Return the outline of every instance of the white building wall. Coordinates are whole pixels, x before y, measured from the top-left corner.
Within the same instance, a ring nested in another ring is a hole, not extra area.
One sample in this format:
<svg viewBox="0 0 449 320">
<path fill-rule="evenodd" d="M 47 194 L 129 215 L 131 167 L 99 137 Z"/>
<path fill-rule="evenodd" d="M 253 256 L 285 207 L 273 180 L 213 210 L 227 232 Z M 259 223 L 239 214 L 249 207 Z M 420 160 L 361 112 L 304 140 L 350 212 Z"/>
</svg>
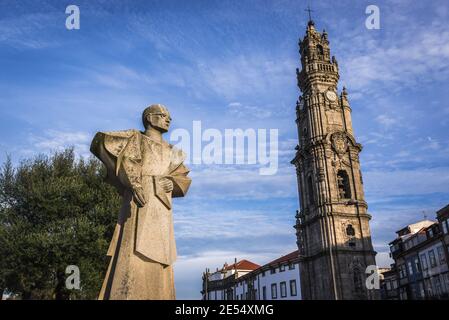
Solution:
<svg viewBox="0 0 449 320">
<path fill-rule="evenodd" d="M 299 264 L 295 262 L 294 267 L 295 268 L 290 270 L 288 264 L 285 264 L 282 273 L 279 267 L 275 268 L 275 273 L 271 274 L 270 270 L 265 270 L 265 276 L 262 276 L 262 272 L 259 271 L 255 277 L 250 280 L 253 281 L 253 288 L 257 290 L 256 300 L 263 300 L 263 287 L 266 286 L 266 300 L 301 300 L 301 295 L 299 269 Z M 233 288 L 234 296 L 234 300 L 246 300 L 247 297 L 248 287 L 247 283 L 248 279 L 241 279 L 242 275 L 249 273 L 248 271 L 243 272 L 239 271 L 239 280 Z M 225 295 L 223 290 L 217 290 L 215 291 L 210 291 L 207 297 L 211 300 L 225 300 Z M 290 280 L 294 280 L 296 284 L 296 296 L 292 295 L 290 284 Z M 275 299 L 272 298 L 271 284 L 276 284 L 276 290 L 277 294 Z M 281 294 L 281 283 L 285 281 L 286 293 L 285 298 Z M 209 279 L 218 280 L 223 278 L 220 278 L 220 273 L 215 273 L 210 276 Z"/>
<path fill-rule="evenodd" d="M 265 276 L 262 276 L 262 272 L 258 273 L 254 280 L 253 288 L 257 290 L 256 300 L 263 300 L 263 287 L 266 286 L 266 300 L 300 300 L 301 298 L 299 267 L 298 263 L 294 264 L 294 269 L 290 270 L 287 264 L 286 266 L 285 264 L 284 271 L 280 272 L 279 267 L 275 269 L 275 274 L 271 274 L 270 270 L 265 271 Z M 245 301 L 248 290 L 246 280 L 242 280 L 237 283 L 235 289 L 236 294 L 239 300 L 243 298 Z M 290 283 L 294 279 L 296 286 L 296 295 L 292 295 Z M 281 283 L 285 281 L 286 294 L 283 298 L 281 294 Z M 273 298 L 271 288 L 272 284 L 276 284 L 276 298 Z"/>
<path fill-rule="evenodd" d="M 258 276 L 259 285 L 257 289 L 258 289 L 258 295 L 260 300 L 264 299 L 263 298 L 263 287 L 266 286 L 266 300 L 300 300 L 301 298 L 300 282 L 299 271 L 299 267 L 298 263 L 294 264 L 294 269 L 289 270 L 288 264 L 284 266 L 285 271 L 280 272 L 279 267 L 275 269 L 276 273 L 272 275 L 269 270 L 265 271 L 265 277 L 260 273 Z M 296 284 L 296 296 L 291 296 L 290 283 L 291 280 L 295 280 Z M 281 282 L 285 282 L 286 286 L 286 296 L 284 297 L 281 296 Z M 277 294 L 275 299 L 272 298 L 272 294 L 271 289 L 272 284 L 276 284 L 276 288 Z"/>
</svg>

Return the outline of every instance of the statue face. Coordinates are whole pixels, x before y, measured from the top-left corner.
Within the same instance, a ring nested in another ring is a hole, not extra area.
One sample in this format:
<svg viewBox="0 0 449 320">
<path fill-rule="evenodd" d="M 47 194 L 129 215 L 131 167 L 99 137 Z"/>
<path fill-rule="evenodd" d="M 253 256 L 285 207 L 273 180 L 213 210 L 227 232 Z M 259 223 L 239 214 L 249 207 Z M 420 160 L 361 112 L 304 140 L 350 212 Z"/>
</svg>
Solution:
<svg viewBox="0 0 449 320">
<path fill-rule="evenodd" d="M 147 118 L 147 119 L 151 126 L 161 132 L 167 132 L 169 128 L 171 122 L 171 118 L 169 113 L 168 111 L 161 108 L 159 112 L 149 114 Z"/>
</svg>

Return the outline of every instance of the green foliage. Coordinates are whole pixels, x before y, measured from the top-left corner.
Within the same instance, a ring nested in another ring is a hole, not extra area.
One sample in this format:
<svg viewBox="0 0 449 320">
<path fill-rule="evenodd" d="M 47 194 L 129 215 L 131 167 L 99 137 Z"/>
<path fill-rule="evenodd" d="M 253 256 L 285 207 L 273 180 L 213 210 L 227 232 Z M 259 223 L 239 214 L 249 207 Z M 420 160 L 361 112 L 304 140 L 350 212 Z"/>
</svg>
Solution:
<svg viewBox="0 0 449 320">
<path fill-rule="evenodd" d="M 105 255 L 112 235 L 121 201 L 116 191 L 104 182 L 105 170 L 103 165 L 93 158 L 86 160 L 76 160 L 73 149 L 68 149 L 62 152 L 57 152 L 50 156 L 41 155 L 23 162 L 14 168 L 9 158 L 0 170 L 0 289 L 5 288 L 10 292 L 21 295 L 24 299 L 95 299 L 99 292 L 108 262 Z M 65 270 L 68 265 L 76 265 L 80 268 L 81 290 L 66 290 L 65 285 Z"/>
</svg>

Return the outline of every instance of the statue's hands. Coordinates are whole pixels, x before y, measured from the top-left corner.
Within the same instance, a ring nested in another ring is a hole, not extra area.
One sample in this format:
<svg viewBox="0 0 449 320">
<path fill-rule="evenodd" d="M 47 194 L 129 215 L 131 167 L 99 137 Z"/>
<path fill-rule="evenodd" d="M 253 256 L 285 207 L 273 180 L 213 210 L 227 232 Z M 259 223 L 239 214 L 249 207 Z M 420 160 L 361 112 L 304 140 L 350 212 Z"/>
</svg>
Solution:
<svg viewBox="0 0 449 320">
<path fill-rule="evenodd" d="M 144 192 L 142 187 L 138 187 L 134 189 L 133 190 L 133 194 L 134 198 L 138 205 L 142 207 L 145 206 L 146 202 L 145 195 L 144 197 Z"/>
<path fill-rule="evenodd" d="M 173 182 L 169 179 L 164 177 L 159 180 L 159 184 L 161 185 L 165 192 L 169 192 L 173 190 Z"/>
</svg>

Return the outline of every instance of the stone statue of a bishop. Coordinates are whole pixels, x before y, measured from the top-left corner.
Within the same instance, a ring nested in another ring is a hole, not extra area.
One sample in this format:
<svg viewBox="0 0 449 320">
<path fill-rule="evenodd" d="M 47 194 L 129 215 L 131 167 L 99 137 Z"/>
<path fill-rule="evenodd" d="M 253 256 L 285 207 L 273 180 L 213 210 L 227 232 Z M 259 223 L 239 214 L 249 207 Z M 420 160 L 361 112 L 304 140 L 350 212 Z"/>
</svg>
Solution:
<svg viewBox="0 0 449 320">
<path fill-rule="evenodd" d="M 137 299 L 160 300 L 175 299 L 173 264 L 176 258 L 176 250 L 172 212 L 172 197 L 184 197 L 192 181 L 188 176 L 189 170 L 183 163 L 185 154 L 162 139 L 162 134 L 168 131 L 171 120 L 168 110 L 162 105 L 156 104 L 145 109 L 142 116 L 145 131 L 132 130 L 109 132 L 98 132 L 92 141 L 91 152 L 103 162 L 107 169 L 107 182 L 115 186 L 122 197 L 123 203 L 107 254 L 111 259 L 98 299 Z"/>
</svg>

